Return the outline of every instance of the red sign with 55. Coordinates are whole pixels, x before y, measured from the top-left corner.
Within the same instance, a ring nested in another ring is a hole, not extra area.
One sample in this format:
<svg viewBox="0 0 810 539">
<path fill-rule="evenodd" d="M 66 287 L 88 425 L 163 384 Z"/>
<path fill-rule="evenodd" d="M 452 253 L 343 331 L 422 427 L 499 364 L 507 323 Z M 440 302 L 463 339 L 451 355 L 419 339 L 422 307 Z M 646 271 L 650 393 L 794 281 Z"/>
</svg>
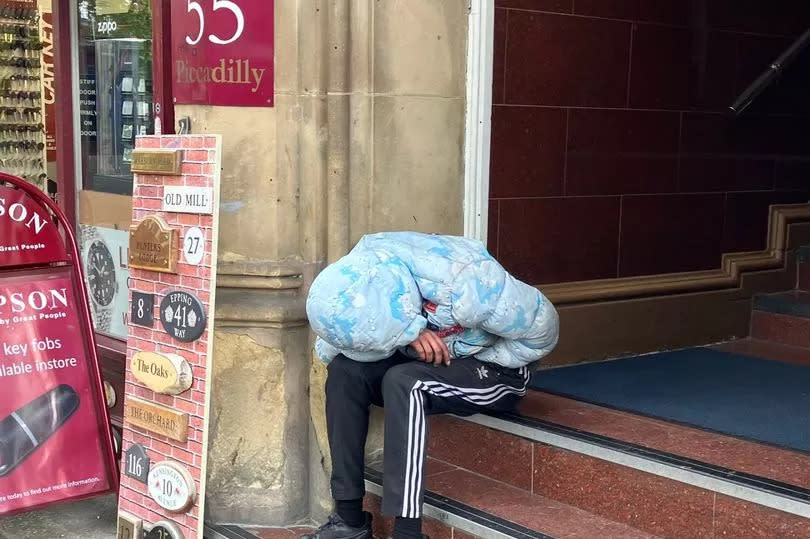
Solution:
<svg viewBox="0 0 810 539">
<path fill-rule="evenodd" d="M 175 103 L 235 106 L 273 106 L 274 84 L 274 0 L 178 0 L 172 2 L 172 84 Z"/>
</svg>

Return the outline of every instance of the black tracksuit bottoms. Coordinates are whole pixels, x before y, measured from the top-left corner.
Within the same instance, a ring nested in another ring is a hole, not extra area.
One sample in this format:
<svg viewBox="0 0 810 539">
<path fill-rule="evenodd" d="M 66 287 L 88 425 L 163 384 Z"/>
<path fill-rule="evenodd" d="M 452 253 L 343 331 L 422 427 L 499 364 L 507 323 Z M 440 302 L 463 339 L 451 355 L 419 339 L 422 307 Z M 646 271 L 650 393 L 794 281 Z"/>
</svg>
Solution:
<svg viewBox="0 0 810 539">
<path fill-rule="evenodd" d="M 525 393 L 530 374 L 527 368 L 511 369 L 469 358 L 454 359 L 449 366 L 436 366 L 417 361 L 398 353 L 378 362 L 357 362 L 340 355 L 329 363 L 326 385 L 326 407 L 328 432 L 332 461 L 331 489 L 334 500 L 360 499 L 365 495 L 364 470 L 364 452 L 369 420 L 369 408 L 371 404 L 384 407 L 385 422 L 383 492 L 382 513 L 387 516 L 420 517 L 424 487 L 425 452 L 427 431 L 426 415 L 445 413 L 465 415 L 486 411 L 510 411 Z"/>
</svg>

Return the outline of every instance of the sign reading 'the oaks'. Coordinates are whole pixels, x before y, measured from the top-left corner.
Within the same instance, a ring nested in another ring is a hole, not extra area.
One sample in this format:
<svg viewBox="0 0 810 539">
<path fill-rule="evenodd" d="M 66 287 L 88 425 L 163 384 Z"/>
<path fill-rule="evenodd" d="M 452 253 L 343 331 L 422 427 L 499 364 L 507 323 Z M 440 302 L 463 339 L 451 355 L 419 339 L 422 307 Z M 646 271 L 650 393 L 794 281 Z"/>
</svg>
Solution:
<svg viewBox="0 0 810 539">
<path fill-rule="evenodd" d="M 177 354 L 170 353 L 160 354 L 162 353 L 140 351 L 135 354 L 130 363 L 133 376 L 139 381 L 157 393 L 173 395 L 178 395 L 190 389 L 193 381 L 191 366 L 186 360 Z"/>
<path fill-rule="evenodd" d="M 274 0 L 187 0 L 187 2 L 173 1 L 171 14 L 172 28 L 172 57 L 173 93 L 175 102 L 181 104 L 200 104 L 234 106 L 273 106 L 274 90 Z"/>
</svg>

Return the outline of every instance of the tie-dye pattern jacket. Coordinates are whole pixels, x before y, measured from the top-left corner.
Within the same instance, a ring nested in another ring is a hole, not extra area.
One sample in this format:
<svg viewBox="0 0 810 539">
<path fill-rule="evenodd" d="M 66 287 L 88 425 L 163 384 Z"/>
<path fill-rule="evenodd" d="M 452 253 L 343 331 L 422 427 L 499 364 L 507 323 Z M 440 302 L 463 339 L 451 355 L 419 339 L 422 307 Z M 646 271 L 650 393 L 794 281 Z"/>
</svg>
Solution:
<svg viewBox="0 0 810 539">
<path fill-rule="evenodd" d="M 486 250 L 480 242 L 460 237 L 433 235 L 411 232 L 390 232 L 364 236 L 349 254 L 324 269 L 313 282 L 307 300 L 307 314 L 313 331 L 317 334 L 316 353 L 326 363 L 340 353 L 357 361 L 374 361 L 388 357 L 397 350 L 416 355 L 408 346 L 426 327 L 435 330 L 447 345 L 453 358 L 474 356 L 480 360 L 512 368 L 522 367 L 547 355 L 557 343 L 559 322 L 555 308 L 538 290 L 512 277 Z"/>
</svg>

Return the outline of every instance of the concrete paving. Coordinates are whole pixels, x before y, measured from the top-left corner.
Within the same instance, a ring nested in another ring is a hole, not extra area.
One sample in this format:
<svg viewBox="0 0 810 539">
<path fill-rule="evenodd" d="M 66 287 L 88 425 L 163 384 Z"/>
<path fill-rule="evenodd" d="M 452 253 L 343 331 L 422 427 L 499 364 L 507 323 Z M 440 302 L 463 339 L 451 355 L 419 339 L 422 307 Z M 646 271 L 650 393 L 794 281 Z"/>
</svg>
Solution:
<svg viewBox="0 0 810 539">
<path fill-rule="evenodd" d="M 0 517 L 0 539 L 110 539 L 115 537 L 116 531 L 117 497 L 113 494 L 79 502 L 57 505 L 41 510 L 8 517 Z"/>
</svg>

